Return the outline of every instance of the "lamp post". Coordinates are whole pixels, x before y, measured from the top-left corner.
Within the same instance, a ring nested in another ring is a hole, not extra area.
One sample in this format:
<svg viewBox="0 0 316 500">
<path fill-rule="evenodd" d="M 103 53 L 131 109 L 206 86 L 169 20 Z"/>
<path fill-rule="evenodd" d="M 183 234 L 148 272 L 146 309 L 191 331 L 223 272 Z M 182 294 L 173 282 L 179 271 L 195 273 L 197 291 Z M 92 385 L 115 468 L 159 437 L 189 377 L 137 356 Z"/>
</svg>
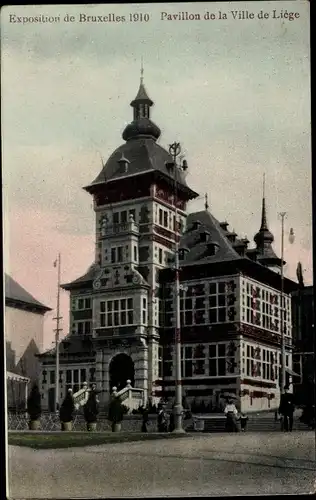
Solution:
<svg viewBox="0 0 316 500">
<path fill-rule="evenodd" d="M 175 386 L 174 424 L 174 428 L 173 432 L 177 433 L 181 433 L 185 432 L 182 426 L 182 414 L 183 410 L 182 405 L 182 385 L 181 362 L 181 324 L 180 301 L 180 278 L 179 273 L 180 269 L 179 262 L 178 218 L 177 199 L 177 175 L 178 171 L 184 171 L 188 168 L 185 159 L 181 165 L 177 165 L 177 159 L 181 152 L 181 145 L 175 142 L 169 146 L 169 152 L 173 159 L 173 163 L 169 167 L 173 168 L 174 178 L 174 196 L 175 218 L 175 284 L 174 288 L 175 292 L 175 307 L 176 311 L 175 318 Z"/>
<path fill-rule="evenodd" d="M 284 393 L 284 389 L 286 377 L 286 373 L 285 369 L 286 367 L 285 344 L 284 321 L 284 219 L 286 215 L 286 212 L 280 212 L 281 222 L 281 292 L 280 296 L 281 304 L 280 310 L 281 316 L 280 320 L 281 332 L 281 370 L 280 389 L 282 395 Z"/>
<path fill-rule="evenodd" d="M 280 310 L 281 316 L 280 320 L 281 332 L 281 368 L 280 391 L 283 395 L 286 381 L 286 360 L 285 343 L 284 320 L 285 305 L 284 290 L 284 220 L 287 214 L 286 212 L 280 212 L 279 215 L 281 219 L 281 291 L 280 295 L 281 305 Z M 289 242 L 292 244 L 294 241 L 294 232 L 292 227 L 289 234 Z"/>
<path fill-rule="evenodd" d="M 55 410 L 57 412 L 59 409 L 59 347 L 60 339 L 59 334 L 62 330 L 60 327 L 60 320 L 62 319 L 60 316 L 60 286 L 61 264 L 61 257 L 58 253 L 58 258 L 54 265 L 56 264 L 58 268 L 57 285 L 57 317 L 52 319 L 56 320 L 55 339 L 55 348 L 56 352 L 55 367 Z"/>
</svg>

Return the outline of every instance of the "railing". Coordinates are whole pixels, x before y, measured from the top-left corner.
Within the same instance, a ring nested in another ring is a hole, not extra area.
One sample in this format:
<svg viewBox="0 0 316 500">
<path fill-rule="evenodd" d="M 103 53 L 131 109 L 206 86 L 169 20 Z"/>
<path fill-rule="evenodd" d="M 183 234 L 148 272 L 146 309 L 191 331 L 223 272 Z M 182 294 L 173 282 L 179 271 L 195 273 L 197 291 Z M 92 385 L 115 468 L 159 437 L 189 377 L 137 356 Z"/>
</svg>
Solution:
<svg viewBox="0 0 316 500">
<path fill-rule="evenodd" d="M 118 397 L 123 404 L 128 408 L 129 412 L 136 410 L 141 406 L 145 404 L 144 397 L 144 389 L 134 388 L 131 385 L 131 381 L 127 379 L 127 384 L 125 388 L 124 388 L 119 391 L 117 391 L 116 387 L 113 387 L 112 395 Z"/>
<path fill-rule="evenodd" d="M 79 409 L 79 407 L 84 405 L 87 401 L 90 389 L 88 388 L 88 384 L 85 382 L 83 385 L 82 389 L 73 394 L 73 397 L 76 410 L 77 409 Z"/>
<path fill-rule="evenodd" d="M 119 223 L 111 225 L 103 225 L 101 229 L 101 237 L 109 236 L 109 235 L 127 232 L 132 231 L 138 232 L 139 228 L 138 224 L 133 221 L 135 220 L 130 220 L 129 222 L 123 223 Z"/>
</svg>

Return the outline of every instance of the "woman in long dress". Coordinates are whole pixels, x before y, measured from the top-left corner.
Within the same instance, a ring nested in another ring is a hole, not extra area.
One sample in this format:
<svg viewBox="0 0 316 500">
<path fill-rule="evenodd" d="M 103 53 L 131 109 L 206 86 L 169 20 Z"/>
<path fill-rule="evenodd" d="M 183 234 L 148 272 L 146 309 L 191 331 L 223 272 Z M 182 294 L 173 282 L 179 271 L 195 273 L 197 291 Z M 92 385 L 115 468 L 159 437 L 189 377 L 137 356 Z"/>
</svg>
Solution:
<svg viewBox="0 0 316 500">
<path fill-rule="evenodd" d="M 224 412 L 226 416 L 226 423 L 225 427 L 227 432 L 238 432 L 238 426 L 237 421 L 238 411 L 235 405 L 232 400 L 228 400 L 227 404 L 224 410 Z"/>
</svg>

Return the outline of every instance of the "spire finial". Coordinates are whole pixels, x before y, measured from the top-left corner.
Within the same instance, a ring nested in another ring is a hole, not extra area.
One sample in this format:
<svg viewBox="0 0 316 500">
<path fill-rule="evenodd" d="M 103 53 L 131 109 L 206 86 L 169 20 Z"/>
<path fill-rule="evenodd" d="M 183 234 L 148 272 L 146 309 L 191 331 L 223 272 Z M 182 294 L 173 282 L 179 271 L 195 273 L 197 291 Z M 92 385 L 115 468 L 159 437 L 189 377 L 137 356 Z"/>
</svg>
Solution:
<svg viewBox="0 0 316 500">
<path fill-rule="evenodd" d="M 208 195 L 209 194 L 205 193 L 205 210 L 208 210 L 209 206 L 208 201 Z"/>
<path fill-rule="evenodd" d="M 143 84 L 143 77 L 144 79 L 143 75 L 144 73 L 143 60 L 143 56 L 141 56 L 141 72 L 140 83 Z"/>
<path fill-rule="evenodd" d="M 263 173 L 263 197 L 265 200 L 265 173 Z"/>
</svg>

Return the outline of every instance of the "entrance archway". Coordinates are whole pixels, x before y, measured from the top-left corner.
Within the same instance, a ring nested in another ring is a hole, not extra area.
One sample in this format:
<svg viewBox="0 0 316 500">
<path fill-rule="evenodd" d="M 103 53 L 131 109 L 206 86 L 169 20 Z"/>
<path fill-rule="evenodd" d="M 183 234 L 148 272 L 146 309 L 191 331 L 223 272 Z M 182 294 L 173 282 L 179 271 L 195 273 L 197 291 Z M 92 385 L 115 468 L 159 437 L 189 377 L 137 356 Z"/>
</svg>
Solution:
<svg viewBox="0 0 316 500">
<path fill-rule="evenodd" d="M 110 391 L 115 386 L 118 391 L 122 389 L 126 386 L 126 381 L 131 379 L 131 385 L 134 386 L 134 364 L 130 356 L 126 354 L 122 353 L 115 356 L 111 361 L 109 369 L 110 387 Z"/>
</svg>

